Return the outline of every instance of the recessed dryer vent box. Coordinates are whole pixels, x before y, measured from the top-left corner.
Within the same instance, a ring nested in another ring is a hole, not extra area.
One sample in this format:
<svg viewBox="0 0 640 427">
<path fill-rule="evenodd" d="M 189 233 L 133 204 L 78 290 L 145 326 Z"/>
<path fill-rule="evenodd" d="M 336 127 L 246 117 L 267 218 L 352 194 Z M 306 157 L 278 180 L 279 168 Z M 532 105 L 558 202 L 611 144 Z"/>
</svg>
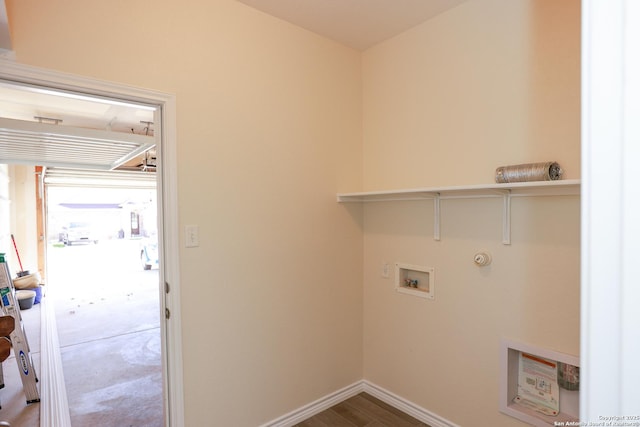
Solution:
<svg viewBox="0 0 640 427">
<path fill-rule="evenodd" d="M 396 263 L 395 285 L 398 292 L 424 298 L 434 299 L 434 269 L 430 267 L 425 267 L 400 263 Z"/>
</svg>

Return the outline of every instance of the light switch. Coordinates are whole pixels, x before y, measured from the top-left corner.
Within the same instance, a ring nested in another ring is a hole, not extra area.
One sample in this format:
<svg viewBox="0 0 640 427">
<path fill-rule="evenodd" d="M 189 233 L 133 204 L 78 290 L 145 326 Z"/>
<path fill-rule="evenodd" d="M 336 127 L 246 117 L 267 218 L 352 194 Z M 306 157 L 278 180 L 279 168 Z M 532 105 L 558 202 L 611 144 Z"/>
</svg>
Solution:
<svg viewBox="0 0 640 427">
<path fill-rule="evenodd" d="M 189 248 L 190 247 L 199 247 L 199 229 L 198 225 L 185 225 L 185 247 Z"/>
<path fill-rule="evenodd" d="M 390 278 L 390 267 L 388 263 L 386 262 L 385 261 L 382 265 L 381 276 L 384 278 Z"/>
</svg>

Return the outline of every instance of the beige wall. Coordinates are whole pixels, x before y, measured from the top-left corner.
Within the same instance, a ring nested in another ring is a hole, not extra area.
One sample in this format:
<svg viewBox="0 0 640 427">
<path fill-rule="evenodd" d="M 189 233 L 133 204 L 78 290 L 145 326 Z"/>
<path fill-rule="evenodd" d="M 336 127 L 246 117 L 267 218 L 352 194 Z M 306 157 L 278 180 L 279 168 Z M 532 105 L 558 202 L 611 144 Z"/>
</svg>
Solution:
<svg viewBox="0 0 640 427">
<path fill-rule="evenodd" d="M 335 192 L 361 187 L 361 54 L 230 0 L 202 1 L 124 1 L 110 2 L 18 0 L 8 2 L 14 48 L 19 62 L 177 94 L 179 223 L 200 225 L 200 248 L 180 249 L 186 425 L 254 426 L 273 419 L 362 378 L 362 231 L 356 217 L 335 202 Z"/>
<path fill-rule="evenodd" d="M 579 178 L 579 0 L 472 0 L 361 54 L 228 0 L 176 2 L 164 1 L 112 2 L 8 0 L 15 52 L 19 62 L 174 93 L 177 97 L 180 224 L 200 224 L 200 248 L 181 249 L 186 425 L 252 426 L 278 417 L 363 377 L 460 425 L 516 426 L 519 422 L 498 413 L 498 342 L 502 336 L 573 354 L 578 354 L 579 200 L 575 197 L 513 200 L 512 246 L 501 245 L 501 201 L 443 201 L 442 242 L 433 241 L 431 202 L 380 203 L 361 207 L 335 204 L 335 192 L 447 185 L 490 183 L 497 165 L 556 159 L 566 170 L 566 178 Z M 436 301 L 420 300 L 394 292 L 391 280 L 380 277 L 381 265 L 398 261 L 436 268 Z M 479 269 L 470 261 L 478 249 L 489 249 L 495 260 L 489 268 Z"/>
<path fill-rule="evenodd" d="M 578 197 L 514 198 L 512 206 L 512 245 L 502 245 L 502 199 L 442 200 L 442 241 L 433 241 L 433 206 L 431 201 L 369 204 L 364 207 L 364 378 L 462 426 L 485 425 L 510 427 L 522 423 L 498 412 L 500 338 L 507 338 L 575 355 L 579 352 L 579 270 L 580 202 Z M 580 2 L 547 0 L 480 0 L 468 2 L 363 53 L 364 190 L 492 183 L 496 166 L 554 159 L 566 169 L 566 178 L 580 178 L 580 78 Z M 400 262 L 435 268 L 435 301 L 395 293 L 392 279 L 382 278 L 382 264 Z M 494 256 L 490 267 L 477 268 L 472 259 L 479 250 L 487 250 Z"/>
<path fill-rule="evenodd" d="M 579 135 L 580 95 L 580 24 L 579 1 L 527 0 L 472 0 L 367 51 L 363 57 L 364 117 L 364 186 L 366 190 L 489 183 L 493 182 L 496 166 L 554 160 L 566 170 L 566 178 L 580 178 L 580 139 Z"/>
</svg>

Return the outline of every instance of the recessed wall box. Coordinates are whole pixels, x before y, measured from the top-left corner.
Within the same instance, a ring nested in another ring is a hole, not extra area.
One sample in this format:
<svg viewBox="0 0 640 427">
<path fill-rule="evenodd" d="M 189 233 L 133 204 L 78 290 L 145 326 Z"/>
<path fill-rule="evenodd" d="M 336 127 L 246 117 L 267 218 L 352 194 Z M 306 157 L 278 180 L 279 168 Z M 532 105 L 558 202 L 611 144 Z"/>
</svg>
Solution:
<svg viewBox="0 0 640 427">
<path fill-rule="evenodd" d="M 549 387 L 550 394 L 547 398 L 551 397 L 557 399 L 559 410 L 557 414 L 546 413 L 537 408 L 538 405 L 527 404 L 525 393 L 523 399 L 519 398 L 522 385 L 527 385 L 529 377 L 535 378 L 535 391 L 546 391 L 540 385 L 545 382 L 544 366 L 543 369 L 536 368 L 535 362 L 530 366 L 524 359 L 539 361 L 542 365 L 557 366 L 552 369 L 552 383 L 556 382 L 560 375 L 557 365 L 565 364 L 577 371 L 579 367 L 579 358 L 574 356 L 509 340 L 503 339 L 501 343 L 500 396 L 500 411 L 510 416 L 537 427 L 546 427 L 574 425 L 579 425 L 579 390 L 577 385 L 569 390 L 561 384 Z M 558 390 L 555 397 L 554 390 Z M 523 366 L 523 362 L 528 364 Z"/>
<path fill-rule="evenodd" d="M 398 292 L 407 294 L 423 298 L 434 299 L 435 294 L 434 283 L 434 268 L 400 263 L 395 263 L 395 285 Z"/>
</svg>

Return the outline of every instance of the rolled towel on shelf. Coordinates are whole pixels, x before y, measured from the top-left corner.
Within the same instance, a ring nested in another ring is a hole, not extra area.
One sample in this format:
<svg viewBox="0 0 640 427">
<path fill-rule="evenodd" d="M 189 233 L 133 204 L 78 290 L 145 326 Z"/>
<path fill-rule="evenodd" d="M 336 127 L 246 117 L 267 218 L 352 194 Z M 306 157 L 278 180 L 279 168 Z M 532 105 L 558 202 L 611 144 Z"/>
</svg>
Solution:
<svg viewBox="0 0 640 427">
<path fill-rule="evenodd" d="M 564 172 L 557 162 L 542 162 L 540 163 L 532 163 L 499 167 L 496 169 L 495 178 L 496 183 L 503 183 L 526 182 L 559 180 Z"/>
</svg>

